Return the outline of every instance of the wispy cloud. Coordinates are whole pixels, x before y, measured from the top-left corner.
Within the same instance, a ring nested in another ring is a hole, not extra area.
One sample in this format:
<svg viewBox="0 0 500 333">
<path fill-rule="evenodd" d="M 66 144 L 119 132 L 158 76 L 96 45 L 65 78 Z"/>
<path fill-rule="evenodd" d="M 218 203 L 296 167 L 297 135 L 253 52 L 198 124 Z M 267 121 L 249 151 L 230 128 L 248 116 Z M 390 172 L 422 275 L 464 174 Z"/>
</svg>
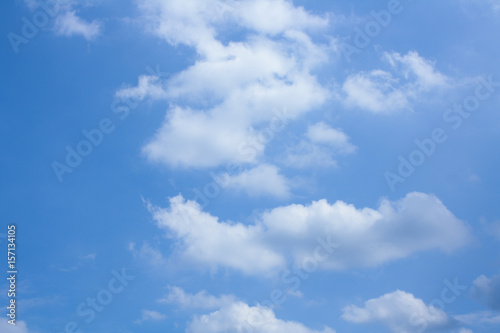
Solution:
<svg viewBox="0 0 500 333">
<path fill-rule="evenodd" d="M 226 306 L 236 302 L 237 298 L 232 295 L 222 295 L 219 297 L 214 296 L 209 294 L 204 290 L 194 294 L 187 293 L 181 288 L 173 286 L 169 286 L 169 293 L 164 297 L 157 301 L 161 303 L 166 303 L 178 305 L 183 309 L 199 309 L 212 310 Z"/>
<path fill-rule="evenodd" d="M 55 29 L 58 34 L 66 36 L 81 35 L 87 40 L 91 40 L 97 37 L 100 33 L 102 29 L 101 23 L 95 20 L 91 22 L 86 21 L 76 15 L 76 11 L 69 11 L 65 13 L 60 15 L 56 18 L 55 25 Z"/>
<path fill-rule="evenodd" d="M 168 317 L 165 315 L 157 311 L 149 310 L 142 310 L 140 319 L 135 320 L 134 323 L 137 324 L 142 324 L 143 322 L 150 321 L 160 321 Z"/>
</svg>

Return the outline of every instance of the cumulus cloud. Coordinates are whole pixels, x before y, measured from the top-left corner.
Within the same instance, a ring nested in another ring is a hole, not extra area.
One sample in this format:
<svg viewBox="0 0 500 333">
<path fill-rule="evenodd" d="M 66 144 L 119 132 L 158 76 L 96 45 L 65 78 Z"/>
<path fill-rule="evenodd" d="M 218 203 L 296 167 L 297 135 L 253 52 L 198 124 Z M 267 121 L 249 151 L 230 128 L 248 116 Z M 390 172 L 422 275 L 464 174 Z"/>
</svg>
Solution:
<svg viewBox="0 0 500 333">
<path fill-rule="evenodd" d="M 220 266 L 231 267 L 249 274 L 264 274 L 275 268 L 284 266 L 284 259 L 277 253 L 268 248 L 259 238 L 262 233 L 262 226 L 257 225 L 247 226 L 240 223 L 219 222 L 218 218 L 202 211 L 200 206 L 196 202 L 184 200 L 180 195 L 170 199 L 170 207 L 166 209 L 157 208 L 152 210 L 155 219 L 159 227 L 167 229 L 170 235 L 181 242 L 181 254 L 188 259 L 213 266 Z"/>
<path fill-rule="evenodd" d="M 178 254 L 186 259 L 208 267 L 225 267 L 234 269 L 250 275 L 272 275 L 285 268 L 288 257 L 300 267 L 312 254 L 319 241 L 341 245 L 328 259 L 318 263 L 322 269 L 342 270 L 354 267 L 373 267 L 390 261 L 407 257 L 416 252 L 432 250 L 440 250 L 449 253 L 467 244 L 471 237 L 465 223 L 455 217 L 436 196 L 420 193 L 410 193 L 404 198 L 395 202 L 383 200 L 378 209 L 364 208 L 358 209 L 341 201 L 331 204 L 324 200 L 315 201 L 306 206 L 297 204 L 275 208 L 264 213 L 250 225 L 228 221 L 224 222 L 202 210 L 198 203 L 184 200 L 180 195 L 170 199 L 170 208 L 151 208 L 151 212 L 159 227 L 166 230 L 168 236 L 178 240 Z"/>
<path fill-rule="evenodd" d="M 77 16 L 75 11 L 69 11 L 65 13 L 57 16 L 55 23 L 55 29 L 58 34 L 66 36 L 80 35 L 89 40 L 93 39 L 99 35 L 102 27 L 100 23 L 95 20 L 91 22 L 86 21 L 81 18 Z"/>
<path fill-rule="evenodd" d="M 378 323 L 388 327 L 391 332 L 398 333 L 415 333 L 433 329 L 446 327 L 451 323 L 451 319 L 441 310 L 430 305 L 426 305 L 421 299 L 416 299 L 413 294 L 398 290 L 377 298 L 366 301 L 363 307 L 352 305 L 347 306 L 343 310 L 342 318 L 347 321 L 358 324 L 374 323 Z"/>
<path fill-rule="evenodd" d="M 264 148 L 262 144 L 253 146 L 255 152 L 245 153 L 237 148 L 246 142 L 258 142 L 258 137 L 254 130 L 234 127 L 229 120 L 224 122 L 204 113 L 177 107 L 168 113 L 163 125 L 157 132 L 154 138 L 143 149 L 149 160 L 177 167 L 188 167 L 192 166 L 203 167 L 213 167 L 226 162 L 251 163 L 256 163 L 256 154 L 262 153 Z"/>
<path fill-rule="evenodd" d="M 244 154 L 244 145 L 257 140 L 257 128 L 264 126 L 274 117 L 275 110 L 286 109 L 292 119 L 322 105 L 331 93 L 319 83 L 314 73 L 315 68 L 327 61 L 331 46 L 315 43 L 309 33 L 327 27 L 328 19 L 313 15 L 288 1 L 280 0 L 267 0 L 228 2 L 217 0 L 204 1 L 198 0 L 168 1 L 142 0 L 140 5 L 147 29 L 172 45 L 183 44 L 193 47 L 198 56 L 197 60 L 189 67 L 167 80 L 159 81 L 153 77 L 140 77 L 138 87 L 128 87 L 116 92 L 120 96 L 148 97 L 168 99 L 171 104 L 163 124 L 143 150 L 149 160 L 173 167 L 215 167 L 229 162 L 258 164 L 268 142 L 260 142 L 252 154 Z M 226 42 L 218 35 L 222 28 L 241 29 L 244 37 Z"/>
<path fill-rule="evenodd" d="M 336 333 L 333 329 L 326 327 L 321 330 L 315 330 L 307 327 L 300 323 L 292 321 L 285 321 L 277 318 L 271 309 L 258 305 L 252 307 L 242 302 L 236 302 L 229 305 L 209 314 L 196 317 L 188 326 L 186 332 L 191 333 L 224 333 L 243 332 L 266 333 Z"/>
<path fill-rule="evenodd" d="M 287 166 L 296 168 L 317 167 L 337 167 L 336 157 L 343 155 L 354 153 L 358 148 L 350 143 L 349 137 L 343 131 L 331 127 L 323 122 L 320 122 L 313 125 L 309 126 L 305 135 L 305 139 L 293 146 L 287 148 L 285 154 L 284 162 Z"/>
<path fill-rule="evenodd" d="M 387 61 L 390 66 L 388 70 L 377 69 L 369 72 L 361 72 L 348 76 L 342 86 L 343 100 L 346 105 L 350 107 L 362 109 L 376 113 L 385 113 L 412 108 L 416 100 L 428 93 L 445 89 L 451 86 L 452 82 L 450 78 L 436 70 L 434 63 L 422 57 L 415 51 L 410 51 L 406 55 L 402 55 L 396 52 L 384 53 L 383 59 Z"/>
<path fill-rule="evenodd" d="M 199 309 L 212 310 L 224 307 L 236 302 L 236 297 L 232 295 L 222 295 L 219 297 L 214 296 L 209 294 L 204 290 L 194 294 L 187 293 L 181 288 L 173 286 L 169 286 L 169 293 L 164 297 L 158 300 L 158 302 L 163 303 L 175 304 L 179 306 L 184 309 Z"/>
<path fill-rule="evenodd" d="M 473 282 L 474 287 L 472 291 L 474 296 L 479 300 L 485 303 L 489 307 L 493 310 L 500 311 L 500 275 L 496 275 L 490 278 L 489 278 L 484 275 L 482 275 Z"/>
<path fill-rule="evenodd" d="M 217 310 L 213 312 L 205 315 L 197 316 L 188 324 L 186 332 L 193 333 L 203 332 L 204 333 L 224 333 L 243 332 L 266 333 L 336 333 L 331 328 L 325 327 L 321 331 L 308 328 L 300 323 L 292 321 L 286 321 L 276 318 L 272 309 L 260 305 L 252 306 L 240 301 L 234 295 L 224 295 L 217 297 L 209 294 L 205 291 L 201 291 L 196 294 L 187 293 L 182 289 L 178 287 L 169 287 L 170 291 L 166 297 L 158 301 L 162 303 L 171 303 L 176 304 L 184 309 L 194 309 Z"/>
</svg>

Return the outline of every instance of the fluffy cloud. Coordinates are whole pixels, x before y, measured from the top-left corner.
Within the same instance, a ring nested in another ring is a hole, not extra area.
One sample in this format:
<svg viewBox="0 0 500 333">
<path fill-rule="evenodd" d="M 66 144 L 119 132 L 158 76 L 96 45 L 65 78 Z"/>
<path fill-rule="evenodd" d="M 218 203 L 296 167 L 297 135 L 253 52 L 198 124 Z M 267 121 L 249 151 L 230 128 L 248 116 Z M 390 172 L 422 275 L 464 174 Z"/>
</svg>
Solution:
<svg viewBox="0 0 500 333">
<path fill-rule="evenodd" d="M 168 98 L 172 106 L 168 111 L 164 122 L 151 141 L 142 150 L 150 160 L 174 167 L 215 167 L 228 162 L 245 163 L 258 163 L 264 152 L 267 142 L 261 142 L 250 155 L 243 153 L 245 144 L 258 140 L 258 128 L 267 125 L 274 116 L 275 110 L 286 109 L 292 119 L 322 105 L 331 93 L 318 82 L 313 73 L 317 66 L 328 61 L 329 46 L 315 43 L 308 32 L 326 28 L 328 21 L 324 18 L 312 15 L 284 0 L 267 0 L 228 2 L 217 0 L 206 1 L 196 0 L 171 1 L 143 0 L 140 4 L 147 29 L 173 45 L 181 43 L 193 47 L 198 56 L 196 62 L 183 71 L 164 81 L 152 76 L 140 77 L 138 86 L 125 88 L 117 92 L 117 96 L 143 98 Z M 224 43 L 218 34 L 223 28 L 242 29 L 243 37 Z"/>
<path fill-rule="evenodd" d="M 435 196 L 421 193 L 410 193 L 404 198 L 394 203 L 384 199 L 377 210 L 369 208 L 358 209 L 341 201 L 331 204 L 324 200 L 316 201 L 307 206 L 301 205 L 291 205 L 276 208 L 266 212 L 251 225 L 228 221 L 223 223 L 216 217 L 202 211 L 200 206 L 196 202 L 186 201 L 180 196 L 170 199 L 170 208 L 150 208 L 159 227 L 167 230 L 169 236 L 178 241 L 178 252 L 183 258 L 208 267 L 228 267 L 252 275 L 269 275 L 285 268 L 288 257 L 301 268 L 310 257 L 319 242 L 341 245 L 332 256 L 317 263 L 324 269 L 342 270 L 354 267 L 371 267 L 390 261 L 407 257 L 416 252 L 432 250 L 440 250 L 449 253 L 467 244 L 471 237 L 467 226 L 453 215 Z"/>
<path fill-rule="evenodd" d="M 193 309 L 218 310 L 205 315 L 197 316 L 188 324 L 186 332 L 191 333 L 196 333 L 200 332 L 207 333 L 242 332 L 265 333 L 335 333 L 335 331 L 327 327 L 320 331 L 311 329 L 298 322 L 279 320 L 275 315 L 272 309 L 261 305 L 251 306 L 238 300 L 234 295 L 224 295 L 217 297 L 209 294 L 205 291 L 198 292 L 197 294 L 190 294 L 178 287 L 170 287 L 169 295 L 158 301 L 162 303 L 171 303 L 179 305 L 182 309 Z"/>
<path fill-rule="evenodd" d="M 288 1 L 282 0 L 247 0 L 235 2 L 215 0 L 202 1 L 198 0 L 175 0 L 171 1 L 151 0 L 142 0 L 139 5 L 145 16 L 145 23 L 150 31 L 164 38 L 170 43 L 175 44 L 182 43 L 200 47 L 204 50 L 209 49 L 211 42 L 217 37 L 217 28 L 222 27 L 226 24 L 236 23 L 244 28 L 264 34 L 280 34 L 290 30 L 299 31 L 322 28 L 326 27 L 328 23 L 327 19 L 309 14 L 301 7 L 296 7 Z"/>
<path fill-rule="evenodd" d="M 365 323 L 379 323 L 387 327 L 394 333 L 413 333 L 422 332 L 428 329 L 443 328 L 450 324 L 451 320 L 443 311 L 432 306 L 428 306 L 420 299 L 415 298 L 412 294 L 400 290 L 386 294 L 378 298 L 369 300 L 365 302 L 364 307 L 360 307 L 353 305 L 348 306 L 344 308 L 342 318 L 347 321 L 358 324 Z"/>
<path fill-rule="evenodd" d="M 262 234 L 262 226 L 258 225 L 248 226 L 238 223 L 220 223 L 217 218 L 207 213 L 203 212 L 198 204 L 192 201 L 186 201 L 180 196 L 170 199 L 170 209 L 153 209 L 153 215 L 159 226 L 168 230 L 171 236 L 181 241 L 181 247 L 182 255 L 191 260 L 213 266 L 225 266 L 240 270 L 247 274 L 265 274 L 276 267 L 284 267 L 284 258 L 267 247 L 260 238 Z"/>
<path fill-rule="evenodd" d="M 445 89 L 451 85 L 451 79 L 446 76 L 435 69 L 434 63 L 422 57 L 416 51 L 410 51 L 406 56 L 395 52 L 389 53 L 385 53 L 382 58 L 390 64 L 389 71 L 378 69 L 368 72 L 363 72 L 350 75 L 345 81 L 342 87 L 343 99 L 345 104 L 350 107 L 355 107 L 376 113 L 385 113 L 405 109 L 411 109 L 414 102 L 420 98 L 425 94 L 438 89 Z"/>
<path fill-rule="evenodd" d="M 158 162 L 175 167 L 213 167 L 223 163 L 233 162 L 242 163 L 251 163 L 256 162 L 257 154 L 261 154 L 264 148 L 262 143 L 254 147 L 256 153 L 246 153 L 238 148 L 248 142 L 258 142 L 258 136 L 253 129 L 245 129 L 233 126 L 229 119 L 225 122 L 204 113 L 177 107 L 169 112 L 162 127 L 158 130 L 153 140 L 146 145 L 143 150 L 151 161 Z"/>
<path fill-rule="evenodd" d="M 157 301 L 163 303 L 170 303 L 179 305 L 182 309 L 202 309 L 211 310 L 224 307 L 236 302 L 236 297 L 232 295 L 223 295 L 219 297 L 216 297 L 207 293 L 206 291 L 201 291 L 196 294 L 191 294 L 187 293 L 181 288 L 173 286 L 175 287 L 169 287 L 169 293 L 163 298 Z"/>
<path fill-rule="evenodd" d="M 284 161 L 287 166 L 296 168 L 317 167 L 333 167 L 337 166 L 337 162 L 334 157 L 342 155 L 354 153 L 358 148 L 350 143 L 349 137 L 342 131 L 331 127 L 323 122 L 319 123 L 309 126 L 305 135 L 306 139 L 301 141 L 295 146 L 288 147 L 285 153 Z"/>
<path fill-rule="evenodd" d="M 197 317 L 188 325 L 187 333 L 225 333 L 242 332 L 265 333 L 335 333 L 335 331 L 327 327 L 320 331 L 311 329 L 298 322 L 279 320 L 271 309 L 261 306 L 257 306 L 251 307 L 242 302 L 236 302 L 210 314 Z"/>
<path fill-rule="evenodd" d="M 496 275 L 491 278 L 482 275 L 476 279 L 473 283 L 474 286 L 473 291 L 474 296 L 485 303 L 489 307 L 494 310 L 500 311 L 500 275 Z"/>
</svg>

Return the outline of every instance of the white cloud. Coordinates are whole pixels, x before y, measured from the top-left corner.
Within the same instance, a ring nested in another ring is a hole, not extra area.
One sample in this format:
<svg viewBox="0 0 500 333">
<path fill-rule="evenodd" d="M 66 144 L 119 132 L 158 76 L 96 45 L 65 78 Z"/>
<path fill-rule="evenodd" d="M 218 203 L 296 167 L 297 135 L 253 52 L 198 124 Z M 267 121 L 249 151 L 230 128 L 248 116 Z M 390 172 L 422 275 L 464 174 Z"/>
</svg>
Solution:
<svg viewBox="0 0 500 333">
<path fill-rule="evenodd" d="M 376 113 L 385 113 L 397 110 L 408 109 L 410 105 L 407 95 L 398 88 L 399 82 L 388 72 L 380 70 L 375 70 L 369 73 L 360 73 L 349 76 L 343 84 L 342 90 L 345 95 L 344 101 L 348 107 L 358 107 Z"/>
<path fill-rule="evenodd" d="M 145 310 L 145 309 L 141 311 L 141 318 L 135 321 L 134 323 L 139 324 L 140 324 L 146 321 L 160 321 L 166 318 L 166 316 L 157 311 L 149 310 Z"/>
<path fill-rule="evenodd" d="M 234 2 L 215 0 L 175 0 L 166 2 L 159 0 L 143 0 L 139 4 L 145 15 L 145 23 L 150 31 L 164 38 L 170 43 L 174 44 L 181 43 L 198 46 L 205 50 L 209 48 L 211 43 L 217 36 L 217 27 L 223 26 L 228 23 L 237 24 L 243 27 L 264 34 L 281 34 L 291 30 L 296 31 L 323 28 L 327 26 L 329 20 L 308 13 L 301 7 L 295 7 L 290 1 L 278 0 L 246 0 Z"/>
<path fill-rule="evenodd" d="M 186 332 L 191 333 L 225 333 L 242 332 L 265 333 L 335 333 L 335 331 L 327 327 L 320 331 L 309 328 L 300 323 L 291 321 L 285 321 L 277 318 L 271 309 L 259 305 L 251 307 L 242 302 L 236 302 L 210 314 L 197 317 L 189 324 Z"/>
<path fill-rule="evenodd" d="M 280 198 L 286 198 L 291 195 L 289 181 L 284 176 L 279 173 L 279 170 L 276 166 L 267 164 L 261 164 L 252 169 L 244 171 L 239 174 L 233 176 L 225 175 L 229 179 L 228 184 L 228 188 L 244 191 L 250 196 L 270 196 Z"/>
<path fill-rule="evenodd" d="M 188 259 L 213 266 L 225 266 L 240 270 L 247 274 L 265 274 L 276 267 L 284 267 L 284 259 L 278 254 L 267 248 L 259 238 L 262 233 L 262 226 L 255 225 L 247 226 L 240 223 L 219 223 L 218 218 L 202 211 L 200 206 L 196 202 L 184 200 L 180 195 L 170 199 L 170 209 L 153 209 L 153 215 L 159 226 L 168 230 L 171 236 L 181 241 L 182 245 L 180 249 L 183 255 Z"/>
<path fill-rule="evenodd" d="M 378 298 L 369 300 L 365 302 L 364 307 L 360 307 L 353 305 L 348 306 L 343 309 L 342 318 L 347 321 L 358 324 L 365 323 L 379 323 L 389 328 L 390 331 L 396 333 L 412 333 L 423 332 L 428 329 L 443 328 L 450 324 L 451 320 L 443 311 L 435 307 L 426 305 L 421 299 L 416 298 L 411 294 L 400 290 L 386 294 Z"/>
<path fill-rule="evenodd" d="M 0 322 L 0 332 L 5 333 L 30 333 L 25 322 L 23 321 L 16 320 L 16 325 L 12 325 L 7 322 L 7 318 L 6 317 L 1 319 Z"/>
<path fill-rule="evenodd" d="M 473 295 L 478 299 L 483 302 L 489 307 L 494 310 L 500 310 L 500 275 L 496 275 L 491 278 L 486 277 L 485 275 L 482 275 L 473 282 L 474 287 L 473 290 Z"/>
<path fill-rule="evenodd" d="M 367 72 L 362 72 L 350 75 L 345 81 L 342 87 L 343 101 L 347 106 L 361 108 L 376 113 L 386 113 L 406 109 L 411 109 L 418 99 L 426 94 L 438 92 L 452 86 L 452 80 L 445 75 L 436 70 L 434 63 L 422 57 L 416 51 L 410 51 L 406 55 L 402 55 L 396 52 L 388 53 L 384 53 L 383 57 L 390 65 L 389 71 L 378 69 Z"/>
<path fill-rule="evenodd" d="M 162 81 L 140 78 L 138 87 L 121 89 L 117 95 L 168 99 L 172 106 L 168 111 L 165 121 L 152 140 L 142 150 L 150 160 L 174 167 L 214 167 L 228 162 L 245 163 L 258 163 L 263 155 L 267 142 L 260 142 L 251 155 L 245 155 L 242 147 L 247 143 L 257 140 L 257 129 L 268 123 L 274 116 L 274 111 L 286 108 L 291 118 L 295 118 L 323 104 L 331 93 L 318 82 L 312 73 L 317 66 L 327 61 L 330 46 L 316 44 L 306 32 L 327 27 L 328 21 L 324 18 L 309 14 L 303 8 L 293 6 L 291 2 L 280 0 L 272 1 L 266 0 L 229 2 L 215 0 L 151 1 L 140 1 L 145 23 L 149 30 L 174 45 L 180 43 L 192 46 L 198 55 L 196 62 L 170 79 Z M 222 43 L 217 32 L 222 29 L 243 29 L 244 38 Z"/>
<path fill-rule="evenodd" d="M 229 119 L 223 120 L 204 113 L 178 107 L 169 111 L 163 124 L 154 137 L 143 149 L 150 161 L 162 163 L 174 167 L 214 167 L 220 164 L 229 162 L 246 163 L 255 163 L 258 154 L 262 153 L 264 149 L 262 144 L 255 145 L 252 152 L 247 154 L 238 148 L 247 142 L 258 142 L 258 137 L 253 129 L 248 129 L 233 125 Z"/>
<path fill-rule="evenodd" d="M 328 20 L 317 16 L 313 16 L 306 12 L 303 7 L 295 7 L 291 2 L 283 0 L 258 0 L 250 1 L 246 0 L 237 4 L 237 16 L 241 18 L 244 25 L 252 29 L 262 33 L 273 34 L 279 34 L 291 30 L 302 30 L 324 28 L 328 25 Z"/>
<path fill-rule="evenodd" d="M 315 145 L 308 141 L 302 140 L 297 144 L 287 148 L 284 157 L 283 162 L 287 167 L 303 169 L 304 168 L 311 168 L 320 167 L 324 168 L 329 167 L 338 167 L 338 162 L 334 157 L 332 152 L 328 149 L 319 145 Z"/>
<path fill-rule="evenodd" d="M 103 26 L 97 19 L 90 22 L 86 21 L 76 14 L 78 10 L 94 6 L 100 4 L 103 0 L 59 0 L 55 1 L 37 0 L 24 0 L 25 3 L 32 11 L 37 10 L 41 10 L 48 13 L 54 19 L 54 30 L 57 34 L 65 36 L 81 35 L 87 40 L 91 40 L 95 38 L 101 33 Z"/>
<path fill-rule="evenodd" d="M 450 80 L 449 78 L 435 69 L 435 63 L 432 62 L 422 57 L 415 51 L 410 51 L 407 55 L 402 55 L 396 52 L 388 53 L 384 54 L 392 66 L 398 70 L 401 66 L 405 78 L 410 78 L 413 76 L 416 80 L 416 85 L 423 90 L 427 90 L 439 87 L 444 87 L 448 85 Z"/>
<path fill-rule="evenodd" d="M 64 13 L 57 16 L 55 23 L 55 28 L 57 33 L 61 35 L 68 36 L 79 35 L 83 36 L 86 40 L 92 40 L 100 34 L 101 28 L 101 24 L 97 21 L 88 22 L 77 16 L 75 11 L 69 11 Z"/>
<path fill-rule="evenodd" d="M 358 148 L 350 143 L 350 139 L 345 133 L 338 129 L 337 130 L 322 122 L 320 122 L 313 125 L 309 126 L 305 135 L 306 139 L 293 146 L 287 148 L 285 152 L 284 162 L 287 166 L 296 168 L 319 167 L 337 167 L 336 156 L 354 153 Z"/>
<path fill-rule="evenodd" d="M 410 193 L 404 198 L 394 203 L 384 199 L 377 210 L 366 208 L 359 209 L 340 201 L 330 205 L 326 200 L 316 201 L 309 205 L 291 205 L 276 208 L 266 212 L 251 225 L 246 225 L 229 221 L 223 222 L 216 217 L 202 211 L 200 206 L 196 202 L 186 201 L 180 196 L 170 199 L 170 208 L 150 208 L 159 227 L 166 229 L 169 236 L 178 240 L 178 254 L 184 258 L 212 268 L 223 267 L 231 268 L 250 275 L 271 275 L 284 268 L 289 257 L 300 267 L 307 258 L 311 258 L 319 238 L 328 243 L 341 245 L 328 259 L 318 263 L 322 269 L 342 270 L 354 267 L 372 267 L 390 261 L 407 257 L 416 252 L 432 250 L 440 250 L 449 253 L 467 244 L 471 238 L 468 227 L 458 219 L 434 196 L 421 193 Z"/>
<path fill-rule="evenodd" d="M 173 286 L 175 287 L 169 287 L 169 293 L 163 298 L 157 301 L 163 303 L 171 303 L 179 305 L 182 309 L 202 309 L 211 310 L 223 307 L 231 304 L 236 302 L 236 297 L 232 295 L 221 295 L 220 297 L 216 297 L 207 293 L 206 291 L 201 291 L 195 294 L 191 294 L 187 293 L 181 288 Z"/>
<path fill-rule="evenodd" d="M 311 329 L 298 322 L 279 320 L 270 308 L 259 305 L 255 306 L 251 306 L 238 300 L 234 295 L 224 295 L 217 297 L 209 294 L 205 291 L 198 292 L 197 294 L 190 294 L 178 287 L 169 287 L 170 291 L 168 296 L 158 301 L 162 303 L 173 303 L 178 305 L 184 309 L 193 309 L 218 310 L 206 315 L 196 316 L 187 326 L 186 332 L 191 333 L 196 333 L 200 332 L 207 333 L 225 333 L 242 332 L 265 333 L 335 333 L 335 331 L 327 327 L 320 331 Z M 302 295 L 296 294 L 297 298 Z"/>
<path fill-rule="evenodd" d="M 134 87 L 129 87 L 123 88 L 116 93 L 116 96 L 120 98 L 129 99 L 142 100 L 146 98 L 160 99 L 166 96 L 166 93 L 161 85 L 159 77 L 150 75 L 143 75 L 138 78 L 138 85 Z"/>
<path fill-rule="evenodd" d="M 355 151 L 356 147 L 352 145 L 349 141 L 349 137 L 343 132 L 337 129 L 335 129 L 326 124 L 320 121 L 319 123 L 309 126 L 307 132 L 307 136 L 312 143 L 329 145 L 331 146 L 340 152 L 345 153 L 351 153 Z"/>
</svg>

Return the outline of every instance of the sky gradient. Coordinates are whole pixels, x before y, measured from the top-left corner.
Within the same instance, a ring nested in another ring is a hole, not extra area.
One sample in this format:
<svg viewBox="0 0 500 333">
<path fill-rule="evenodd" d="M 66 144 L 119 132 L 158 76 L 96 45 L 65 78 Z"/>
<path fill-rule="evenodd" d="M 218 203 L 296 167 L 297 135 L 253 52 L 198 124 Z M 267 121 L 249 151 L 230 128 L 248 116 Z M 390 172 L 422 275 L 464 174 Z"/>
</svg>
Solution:
<svg viewBox="0 0 500 333">
<path fill-rule="evenodd" d="M 14 0 L 1 3 L 1 117 L 2 167 L 0 245 L 2 276 L 7 277 L 7 226 L 15 224 L 17 261 L 16 326 L 7 323 L 8 280 L 0 281 L 0 333 L 92 332 L 186 332 L 323 333 L 366 332 L 419 333 L 423 332 L 494 333 L 500 326 L 500 210 L 499 206 L 500 124 L 500 4 L 499 0 L 387 1 L 189 0 Z"/>
</svg>

